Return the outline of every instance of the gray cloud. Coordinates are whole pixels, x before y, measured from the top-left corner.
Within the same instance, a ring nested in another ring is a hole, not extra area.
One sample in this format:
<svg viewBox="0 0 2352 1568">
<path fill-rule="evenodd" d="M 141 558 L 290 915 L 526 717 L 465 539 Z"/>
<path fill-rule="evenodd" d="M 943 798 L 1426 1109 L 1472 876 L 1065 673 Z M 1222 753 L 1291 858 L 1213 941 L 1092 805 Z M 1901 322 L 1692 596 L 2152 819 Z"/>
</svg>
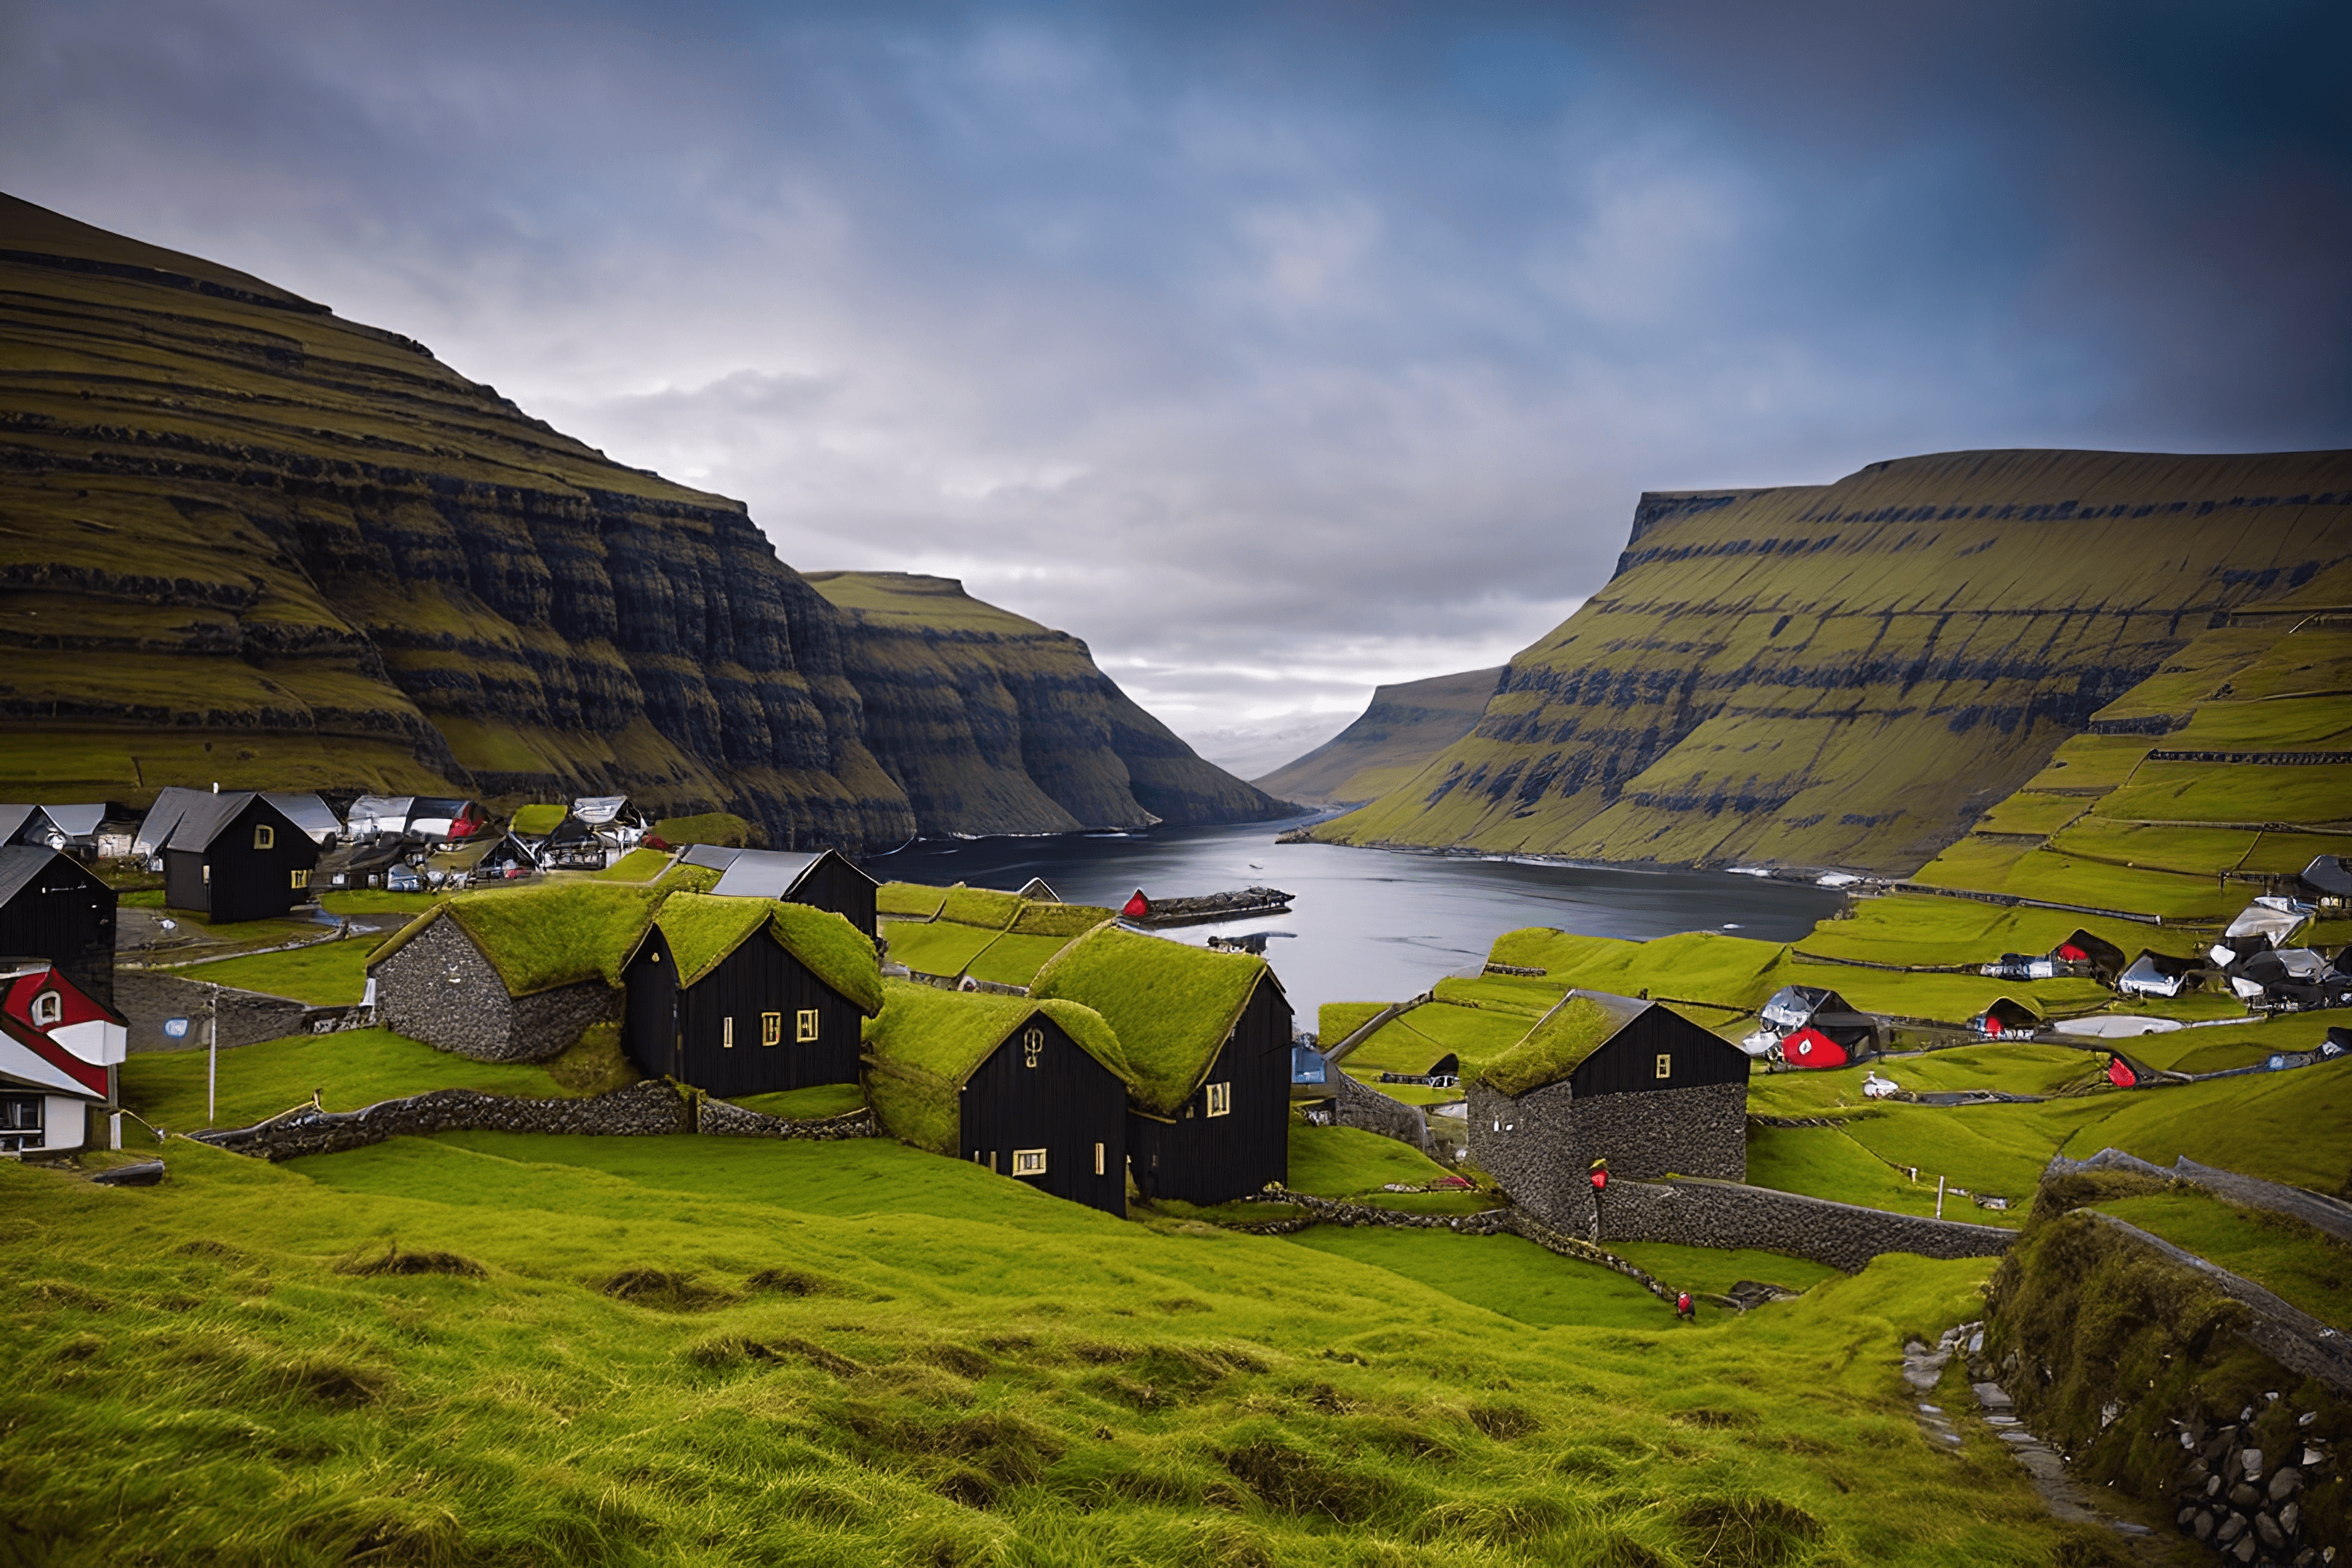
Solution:
<svg viewBox="0 0 2352 1568">
<path fill-rule="evenodd" d="M 2322 6 L 2002 5 L 1185 6 L 305 5 L 291 0 L 82 1 L 0 12 L 0 186 L 97 223 L 222 258 L 403 332 L 620 458 L 743 499 L 793 564 L 933 570 L 1087 640 L 1108 669 L 1214 754 L 1339 727 L 1374 683 L 1499 661 L 1604 581 L 1641 489 L 1821 480 L 1900 453 L 2000 444 L 2210 449 L 2343 445 L 2352 426 L 2346 25 Z"/>
</svg>

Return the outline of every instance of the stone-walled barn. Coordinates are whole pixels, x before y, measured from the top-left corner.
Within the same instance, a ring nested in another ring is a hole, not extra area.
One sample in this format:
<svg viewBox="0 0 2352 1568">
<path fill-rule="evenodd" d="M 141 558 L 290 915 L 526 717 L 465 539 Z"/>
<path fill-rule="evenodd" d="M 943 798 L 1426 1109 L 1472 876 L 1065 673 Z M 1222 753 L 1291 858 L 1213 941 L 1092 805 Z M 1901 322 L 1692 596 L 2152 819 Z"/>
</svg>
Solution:
<svg viewBox="0 0 2352 1568">
<path fill-rule="evenodd" d="M 652 921 L 658 896 L 635 885 L 585 881 L 450 897 L 390 939 L 369 962 L 379 1021 L 395 1032 L 485 1062 L 551 1059 L 574 1045 L 590 1026 L 621 1018 L 620 967 Z"/>
<path fill-rule="evenodd" d="M 1590 1173 L 1595 1161 L 1606 1160 L 1611 1175 L 1639 1180 L 1674 1174 L 1745 1181 L 1746 1093 L 1750 1060 L 1739 1048 L 1664 1005 L 1594 992 L 1570 991 L 1517 1046 L 1486 1066 L 1467 1085 L 1467 1122 L 1472 1157 L 1520 1205 L 1549 1223 L 1585 1231 L 1594 1218 Z"/>
</svg>

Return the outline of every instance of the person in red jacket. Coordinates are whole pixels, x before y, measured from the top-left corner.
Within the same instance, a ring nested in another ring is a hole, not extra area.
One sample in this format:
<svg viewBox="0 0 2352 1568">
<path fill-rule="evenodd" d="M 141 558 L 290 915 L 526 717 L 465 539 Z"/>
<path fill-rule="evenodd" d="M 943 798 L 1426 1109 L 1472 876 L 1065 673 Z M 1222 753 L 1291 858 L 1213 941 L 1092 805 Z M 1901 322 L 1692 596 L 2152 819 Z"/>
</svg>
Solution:
<svg viewBox="0 0 2352 1568">
<path fill-rule="evenodd" d="M 1675 1310 L 1678 1318 L 1690 1320 L 1695 1322 L 1695 1304 L 1691 1296 L 1686 1290 L 1678 1294 L 1675 1304 Z"/>
</svg>

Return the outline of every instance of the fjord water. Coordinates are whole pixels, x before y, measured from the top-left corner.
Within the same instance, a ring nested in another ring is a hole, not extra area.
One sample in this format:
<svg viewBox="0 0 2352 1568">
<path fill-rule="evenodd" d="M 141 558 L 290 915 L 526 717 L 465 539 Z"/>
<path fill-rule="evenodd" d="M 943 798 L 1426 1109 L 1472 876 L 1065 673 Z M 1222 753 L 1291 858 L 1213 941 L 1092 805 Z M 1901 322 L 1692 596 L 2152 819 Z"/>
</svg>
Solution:
<svg viewBox="0 0 2352 1568">
<path fill-rule="evenodd" d="M 1163 935 L 1202 945 L 1211 934 L 1273 933 L 1267 951 L 1304 1028 L 1315 1028 L 1316 1009 L 1324 1002 L 1403 999 L 1448 974 L 1477 969 L 1497 934 L 1525 926 L 1550 926 L 1580 933 L 1643 940 L 1687 931 L 1738 928 L 1736 934 L 1771 941 L 1793 941 L 1840 907 L 1843 896 L 1829 889 L 1721 873 L 1639 870 L 1403 853 L 1320 844 L 1276 845 L 1276 837 L 1305 818 L 1284 823 L 1158 829 L 1134 834 L 920 841 L 863 864 L 880 879 L 1014 889 L 1040 876 L 1066 900 L 1118 907 L 1139 887 L 1153 897 L 1187 896 L 1267 884 L 1295 895 L 1290 915 L 1172 929 Z"/>
</svg>

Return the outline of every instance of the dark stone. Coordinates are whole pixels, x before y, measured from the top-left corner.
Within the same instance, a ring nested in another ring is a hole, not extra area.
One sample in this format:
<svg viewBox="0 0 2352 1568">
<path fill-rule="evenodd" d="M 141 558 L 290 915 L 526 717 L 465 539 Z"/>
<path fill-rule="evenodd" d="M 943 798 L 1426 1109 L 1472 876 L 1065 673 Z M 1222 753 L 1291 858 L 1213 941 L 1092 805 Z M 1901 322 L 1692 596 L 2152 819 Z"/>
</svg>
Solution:
<svg viewBox="0 0 2352 1568">
<path fill-rule="evenodd" d="M 2200 1510 L 2195 1514 L 2190 1531 L 2200 1542 L 2210 1541 L 2215 1530 L 2215 1517 L 2210 1511 Z"/>
<path fill-rule="evenodd" d="M 2266 1489 L 2269 1500 L 2275 1502 L 2284 1500 L 2299 1490 L 2305 1480 L 2300 1469 L 2293 1466 L 2283 1466 L 2272 1475 Z"/>
<path fill-rule="evenodd" d="M 2233 1506 L 2242 1510 L 2250 1510 L 2257 1506 L 2262 1500 L 2261 1495 L 2253 1486 L 2242 1481 L 2230 1489 L 2228 1499 Z"/>
<path fill-rule="evenodd" d="M 511 995 L 496 970 L 451 917 L 435 921 L 374 966 L 380 1021 L 394 1031 L 473 1059 L 496 1062 L 547 1060 L 571 1047 L 592 1025 L 620 1018 L 622 992 L 593 979 L 522 996 Z"/>
<path fill-rule="evenodd" d="M 2255 1516 L 2253 1525 L 2254 1531 L 2265 1546 L 2274 1550 L 2284 1547 L 2286 1543 L 2287 1536 L 2276 1520 L 2267 1513 L 2262 1513 Z"/>
<path fill-rule="evenodd" d="M 2247 1522 L 2243 1516 L 2232 1512 L 2223 1520 L 2219 1526 L 2214 1538 L 2217 1543 L 2225 1546 L 2238 1540 L 2247 1530 Z"/>
</svg>

